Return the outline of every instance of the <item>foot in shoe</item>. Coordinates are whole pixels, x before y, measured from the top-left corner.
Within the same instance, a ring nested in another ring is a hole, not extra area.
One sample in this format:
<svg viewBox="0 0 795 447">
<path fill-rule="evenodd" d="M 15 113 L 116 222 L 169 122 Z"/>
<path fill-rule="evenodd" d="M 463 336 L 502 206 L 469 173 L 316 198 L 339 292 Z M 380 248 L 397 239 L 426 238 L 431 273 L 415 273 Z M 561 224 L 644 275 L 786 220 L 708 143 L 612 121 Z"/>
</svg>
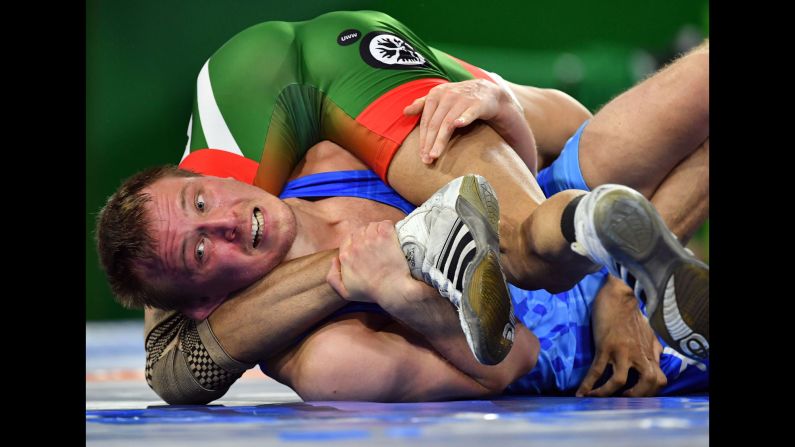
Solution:
<svg viewBox="0 0 795 447">
<path fill-rule="evenodd" d="M 639 193 L 623 185 L 600 185 L 581 199 L 574 214 L 574 225 L 576 240 L 572 245 L 573 250 L 606 267 L 614 275 L 625 281 L 634 291 L 636 296 L 645 303 L 651 327 L 672 347 L 686 356 L 700 360 L 709 356 L 709 267 L 686 250 L 666 226 L 651 203 Z"/>
<path fill-rule="evenodd" d="M 473 353 L 480 363 L 492 365 L 500 362 L 510 351 L 515 330 L 515 320 L 510 296 L 499 260 L 499 207 L 494 191 L 482 176 L 470 175 L 454 179 L 396 225 L 401 247 L 407 259 L 413 277 L 433 286 L 456 307 L 464 334 Z"/>
</svg>

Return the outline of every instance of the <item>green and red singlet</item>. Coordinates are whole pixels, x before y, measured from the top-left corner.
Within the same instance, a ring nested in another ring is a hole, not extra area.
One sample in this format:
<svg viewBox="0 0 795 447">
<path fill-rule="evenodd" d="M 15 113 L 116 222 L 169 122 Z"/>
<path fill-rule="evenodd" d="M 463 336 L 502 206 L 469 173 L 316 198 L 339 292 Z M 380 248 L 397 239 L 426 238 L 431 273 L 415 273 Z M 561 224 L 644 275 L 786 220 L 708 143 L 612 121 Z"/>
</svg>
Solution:
<svg viewBox="0 0 795 447">
<path fill-rule="evenodd" d="M 199 74 L 186 151 L 180 167 L 211 175 L 235 178 L 261 187 L 274 194 L 278 194 L 292 171 L 310 147 L 322 140 L 330 140 L 349 150 L 362 160 L 384 180 L 392 157 L 420 118 L 403 116 L 404 108 L 438 84 L 478 78 L 491 79 L 485 72 L 428 46 L 406 27 L 386 14 L 371 11 L 328 13 L 304 22 L 268 22 L 253 26 L 234 36 L 209 58 Z"/>
</svg>

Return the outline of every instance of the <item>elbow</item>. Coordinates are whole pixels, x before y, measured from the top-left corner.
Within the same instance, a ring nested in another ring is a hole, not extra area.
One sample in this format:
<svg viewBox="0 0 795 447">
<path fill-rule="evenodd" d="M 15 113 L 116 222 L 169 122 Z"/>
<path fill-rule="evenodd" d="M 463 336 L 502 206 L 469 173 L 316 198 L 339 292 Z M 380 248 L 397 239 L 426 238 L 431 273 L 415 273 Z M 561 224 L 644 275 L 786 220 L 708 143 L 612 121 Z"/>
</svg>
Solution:
<svg viewBox="0 0 795 447">
<path fill-rule="evenodd" d="M 154 366 L 151 371 L 151 376 L 147 378 L 148 386 L 164 401 L 170 405 L 205 405 L 223 396 L 228 389 L 228 385 L 215 390 L 207 389 L 198 383 L 184 363 L 175 362 L 174 368 L 168 368 L 164 365 L 159 363 Z"/>
<path fill-rule="evenodd" d="M 497 395 L 502 394 L 509 385 L 524 375 L 530 372 L 532 365 L 523 363 L 518 367 L 514 366 L 487 383 L 481 383 L 487 390 L 490 395 Z"/>
<path fill-rule="evenodd" d="M 198 393 L 193 393 L 175 392 L 172 390 L 157 390 L 153 388 L 153 390 L 157 393 L 159 397 L 169 405 L 206 405 L 220 397 L 210 396 Z"/>
<path fill-rule="evenodd" d="M 502 363 L 491 367 L 493 370 L 488 374 L 483 375 L 479 378 L 475 379 L 479 385 L 483 388 L 483 397 L 498 395 L 502 393 L 509 385 L 524 374 L 530 370 L 521 368 L 517 361 L 510 359 L 505 359 Z"/>
<path fill-rule="evenodd" d="M 531 353 L 538 352 L 539 348 L 538 339 L 521 323 L 517 323 L 514 344 L 511 351 L 501 364 L 496 366 L 500 368 L 500 374 L 496 374 L 488 384 L 483 384 L 491 393 L 500 394 L 511 384 L 532 371 L 537 361 L 537 356 L 527 354 Z"/>
<path fill-rule="evenodd" d="M 483 386 L 485 393 L 482 397 L 487 397 L 500 395 L 507 387 L 512 382 L 508 380 L 490 380 L 492 381 L 480 382 L 481 386 Z"/>
</svg>

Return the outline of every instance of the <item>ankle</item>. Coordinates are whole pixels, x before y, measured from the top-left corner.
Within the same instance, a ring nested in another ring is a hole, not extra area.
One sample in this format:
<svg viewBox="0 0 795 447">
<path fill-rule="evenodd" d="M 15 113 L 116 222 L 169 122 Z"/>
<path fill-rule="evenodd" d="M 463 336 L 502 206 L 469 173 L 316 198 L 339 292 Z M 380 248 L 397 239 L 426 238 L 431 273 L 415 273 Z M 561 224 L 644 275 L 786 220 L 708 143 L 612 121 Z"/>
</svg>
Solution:
<svg viewBox="0 0 795 447">
<path fill-rule="evenodd" d="M 576 210 L 579 204 L 586 194 L 582 194 L 571 200 L 566 206 L 561 216 L 561 220 L 560 225 L 562 234 L 566 240 L 570 243 L 576 242 L 576 237 L 574 221 Z"/>
</svg>

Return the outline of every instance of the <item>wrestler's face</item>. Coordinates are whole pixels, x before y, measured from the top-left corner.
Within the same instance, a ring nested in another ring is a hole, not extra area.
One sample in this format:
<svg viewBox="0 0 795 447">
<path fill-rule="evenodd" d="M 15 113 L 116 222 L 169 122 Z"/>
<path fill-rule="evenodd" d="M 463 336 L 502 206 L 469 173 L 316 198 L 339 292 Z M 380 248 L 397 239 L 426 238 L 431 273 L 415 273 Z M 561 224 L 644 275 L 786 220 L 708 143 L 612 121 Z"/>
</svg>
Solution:
<svg viewBox="0 0 795 447">
<path fill-rule="evenodd" d="M 144 191 L 152 196 L 145 209 L 152 221 L 151 229 L 158 261 L 144 269 L 148 279 L 156 283 L 161 280 L 165 290 L 180 290 L 180 296 L 197 297 L 179 310 L 198 319 L 205 317 L 233 292 L 251 284 L 275 267 L 287 254 L 296 236 L 296 223 L 294 213 L 283 201 L 259 188 L 235 180 L 212 177 L 171 177 L 158 180 Z"/>
</svg>

